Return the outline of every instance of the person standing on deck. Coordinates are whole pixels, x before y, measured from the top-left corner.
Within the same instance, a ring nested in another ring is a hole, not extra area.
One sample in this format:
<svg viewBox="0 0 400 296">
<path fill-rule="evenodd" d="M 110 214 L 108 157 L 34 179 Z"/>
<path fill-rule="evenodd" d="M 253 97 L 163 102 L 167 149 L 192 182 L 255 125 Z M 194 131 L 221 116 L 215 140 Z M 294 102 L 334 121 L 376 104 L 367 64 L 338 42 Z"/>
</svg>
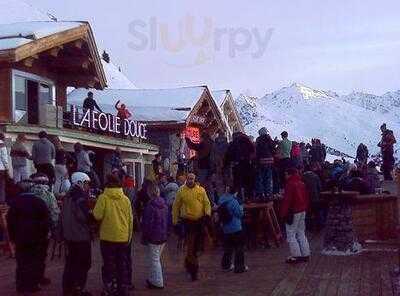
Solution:
<svg viewBox="0 0 400 296">
<path fill-rule="evenodd" d="M 284 131 L 281 134 L 282 140 L 279 142 L 278 147 L 279 155 L 280 159 L 279 162 L 280 178 L 280 182 L 282 186 L 285 184 L 285 174 L 287 170 L 291 167 L 291 159 L 292 143 L 293 142 L 288 139 L 288 132 Z"/>
<path fill-rule="evenodd" d="M 89 91 L 87 94 L 87 99 L 86 97 L 83 103 L 83 111 L 85 112 L 88 110 L 90 110 L 92 113 L 96 108 L 98 112 L 103 113 L 103 112 L 99 106 L 98 105 L 96 101 L 93 97 L 93 92 Z"/>
<path fill-rule="evenodd" d="M 55 146 L 56 151 L 55 158 L 55 180 L 54 193 L 60 195 L 65 194 L 69 189 L 71 185 L 69 180 L 69 176 L 67 168 L 67 162 L 70 157 L 68 153 L 63 146 L 58 136 L 53 137 L 53 143 Z"/>
<path fill-rule="evenodd" d="M 75 295 L 84 296 L 92 295 L 84 290 L 86 285 L 88 272 L 91 267 L 91 242 L 92 238 L 90 228 L 91 215 L 88 204 L 90 185 L 90 179 L 87 174 L 80 172 L 74 172 L 71 177 L 72 186 L 64 199 L 62 210 L 62 230 L 63 236 L 66 242 L 67 254 L 64 267 L 63 278 L 63 296 Z"/>
<path fill-rule="evenodd" d="M 12 146 L 10 154 L 12 162 L 13 172 L 13 179 L 15 183 L 28 179 L 28 161 L 31 157 L 25 145 L 26 139 L 25 134 L 18 134 L 17 138 L 15 142 Z"/>
<path fill-rule="evenodd" d="M 257 201 L 264 202 L 272 198 L 273 189 L 272 178 L 272 168 L 274 161 L 273 157 L 275 153 L 275 145 L 266 128 L 264 127 L 259 130 L 259 136 L 256 140 L 256 158 L 257 164 L 256 187 Z"/>
<path fill-rule="evenodd" d="M 41 131 L 38 136 L 39 136 L 39 140 L 34 143 L 32 147 L 32 159 L 36 169 L 38 173 L 42 173 L 48 176 L 50 182 L 50 186 L 54 185 L 55 179 L 55 173 L 53 163 L 54 158 L 55 160 L 55 148 L 53 143 L 48 139 L 48 135 L 45 131 Z"/>
<path fill-rule="evenodd" d="M 210 218 L 211 214 L 211 209 L 210 202 L 207 196 L 205 189 L 199 185 L 196 184 L 196 175 L 192 173 L 189 173 L 185 184 L 178 191 L 173 206 L 173 222 L 174 226 L 178 225 L 179 220 L 181 220 L 185 226 L 186 234 L 186 247 L 185 268 L 191 277 L 192 281 L 198 280 L 198 268 L 199 270 L 198 254 L 203 236 L 204 229 L 204 219 Z"/>
<path fill-rule="evenodd" d="M 50 228 L 50 218 L 48 209 L 44 201 L 29 190 L 33 183 L 29 180 L 24 180 L 18 184 L 19 194 L 14 198 L 10 204 L 10 208 L 7 214 L 7 223 L 10 240 L 15 244 L 16 256 L 16 288 L 18 293 L 33 293 L 41 291 L 41 286 L 49 283 L 48 281 L 44 282 L 42 277 L 46 262 L 46 255 L 48 243 L 48 236 Z"/>
<path fill-rule="evenodd" d="M 76 171 L 84 173 L 90 176 L 91 174 L 92 167 L 93 165 L 89 157 L 89 153 L 83 148 L 82 144 L 78 142 L 74 145 L 75 155 L 77 166 Z"/>
<path fill-rule="evenodd" d="M 147 287 L 150 289 L 164 289 L 164 282 L 161 261 L 161 256 L 167 239 L 168 229 L 168 207 L 164 199 L 160 195 L 160 190 L 155 182 L 151 182 L 147 189 L 150 199 L 144 210 L 142 222 L 142 242 L 146 247 L 149 272 L 149 275 L 146 281 Z"/>
<path fill-rule="evenodd" d="M 196 158 L 198 163 L 197 168 L 197 178 L 200 184 L 206 189 L 207 193 L 211 193 L 211 187 L 210 180 L 212 175 L 213 169 L 213 165 L 211 157 L 214 144 L 210 136 L 207 132 L 202 132 L 199 144 L 193 142 L 188 138 L 186 138 L 186 142 L 188 147 L 193 150 L 197 152 Z"/>
<path fill-rule="evenodd" d="M 255 177 L 254 167 L 252 164 L 255 152 L 255 147 L 253 143 L 248 136 L 241 132 L 235 132 L 233 135 L 233 141 L 229 145 L 225 155 L 224 165 L 225 170 L 229 169 L 230 166 L 232 166 L 233 186 L 235 190 L 243 201 L 247 200 L 251 200 L 253 196 L 254 182 Z"/>
<path fill-rule="evenodd" d="M 119 131 L 122 138 L 126 137 L 124 135 L 127 128 L 127 124 L 126 120 L 130 118 L 132 115 L 130 111 L 128 109 L 125 104 L 120 104 L 120 100 L 118 100 L 115 105 L 115 109 L 117 110 L 117 117 L 121 118 L 120 119 L 120 129 Z"/>
<path fill-rule="evenodd" d="M 396 142 L 396 140 L 392 130 L 387 129 L 386 123 L 381 126 L 382 137 L 381 140 L 377 146 L 381 148 L 382 158 L 383 164 L 382 162 L 381 171 L 382 169 L 384 175 L 384 179 L 389 181 L 393 180 L 392 173 L 394 166 L 395 161 L 394 156 L 394 145 Z"/>
<path fill-rule="evenodd" d="M 290 264 L 309 261 L 310 253 L 310 248 L 309 243 L 305 234 L 305 220 L 309 202 L 305 185 L 302 180 L 297 169 L 291 168 L 286 172 L 287 179 L 285 189 L 284 197 L 281 204 L 280 211 L 280 216 L 285 222 L 286 226 L 287 242 L 288 242 L 291 256 L 287 258 L 286 262 Z"/>
</svg>

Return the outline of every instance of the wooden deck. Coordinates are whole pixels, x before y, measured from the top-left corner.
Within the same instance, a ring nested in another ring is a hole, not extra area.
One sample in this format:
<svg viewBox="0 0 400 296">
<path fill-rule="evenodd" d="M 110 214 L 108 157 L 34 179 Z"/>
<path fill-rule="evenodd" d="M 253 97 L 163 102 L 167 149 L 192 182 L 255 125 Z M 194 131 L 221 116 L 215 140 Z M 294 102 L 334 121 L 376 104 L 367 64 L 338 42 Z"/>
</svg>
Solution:
<svg viewBox="0 0 400 296">
<path fill-rule="evenodd" d="M 359 255 L 343 257 L 323 256 L 318 253 L 321 248 L 321 235 L 310 233 L 309 238 L 314 252 L 310 263 L 293 266 L 288 266 L 284 261 L 288 251 L 286 245 L 268 250 L 257 250 L 246 253 L 246 260 L 250 270 L 244 274 L 222 273 L 219 266 L 222 249 L 209 251 L 201 257 L 201 268 L 200 281 L 193 283 L 188 281 L 182 267 L 183 254 L 177 254 L 175 247 L 176 243 L 174 239 L 169 242 L 164 258 L 164 269 L 166 286 L 165 290 L 156 292 L 146 290 L 144 283 L 146 276 L 146 272 L 143 246 L 137 243 L 135 247 L 134 264 L 134 281 L 136 288 L 133 295 L 197 295 L 272 295 L 276 296 L 325 295 L 375 295 L 393 295 L 390 274 L 396 264 L 397 253 L 395 249 L 382 246 L 372 251 L 366 251 Z M 15 261 L 2 256 L 0 260 L 0 295 L 15 296 L 14 277 Z M 60 291 L 63 266 L 63 259 L 56 259 L 48 263 L 47 274 L 54 282 L 42 292 L 35 295 L 61 295 Z M 89 275 L 88 288 L 94 295 L 100 295 L 101 289 L 101 259 L 97 242 L 94 243 L 93 265 Z"/>
</svg>

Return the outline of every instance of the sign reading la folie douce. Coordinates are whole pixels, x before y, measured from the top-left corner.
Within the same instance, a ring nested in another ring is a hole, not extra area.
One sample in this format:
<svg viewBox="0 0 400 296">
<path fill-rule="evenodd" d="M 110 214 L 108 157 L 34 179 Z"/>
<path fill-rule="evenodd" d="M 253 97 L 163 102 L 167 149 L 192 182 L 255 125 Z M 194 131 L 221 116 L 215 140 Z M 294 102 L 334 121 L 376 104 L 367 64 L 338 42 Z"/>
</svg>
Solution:
<svg viewBox="0 0 400 296">
<path fill-rule="evenodd" d="M 120 117 L 107 113 L 98 112 L 93 110 L 85 110 L 83 114 L 78 112 L 78 108 L 76 106 L 72 106 L 72 124 L 76 126 L 83 127 L 87 127 L 93 129 L 99 130 L 105 132 L 109 132 L 117 135 L 123 133 L 124 136 L 129 136 L 137 138 L 146 139 L 146 124 L 137 121 L 126 119 L 122 120 Z"/>
</svg>

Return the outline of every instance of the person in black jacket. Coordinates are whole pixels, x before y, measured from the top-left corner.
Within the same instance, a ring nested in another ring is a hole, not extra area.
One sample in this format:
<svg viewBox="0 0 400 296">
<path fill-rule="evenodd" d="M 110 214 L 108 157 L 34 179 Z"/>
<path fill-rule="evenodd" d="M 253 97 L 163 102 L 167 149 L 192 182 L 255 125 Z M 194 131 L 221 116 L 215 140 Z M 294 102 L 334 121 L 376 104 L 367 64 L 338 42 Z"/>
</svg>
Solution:
<svg viewBox="0 0 400 296">
<path fill-rule="evenodd" d="M 86 97 L 83 103 L 83 109 L 85 113 L 88 109 L 89 110 L 92 112 L 93 112 L 95 108 L 99 111 L 97 112 L 104 113 L 98 105 L 96 101 L 93 97 L 93 92 L 89 91 L 87 94 L 87 99 Z"/>
<path fill-rule="evenodd" d="M 246 134 L 239 132 L 233 134 L 233 141 L 229 145 L 227 151 L 225 155 L 224 166 L 226 168 L 232 164 L 233 184 L 234 190 L 244 199 L 252 199 L 253 195 L 254 183 L 254 169 L 251 161 L 254 157 L 255 149 L 254 145 Z"/>
<path fill-rule="evenodd" d="M 186 140 L 187 146 L 191 149 L 196 151 L 197 167 L 196 173 L 198 182 L 205 188 L 208 194 L 211 192 L 211 187 L 210 180 L 214 169 L 213 165 L 212 154 L 214 143 L 210 136 L 207 132 L 202 132 L 199 144 L 192 142 L 188 137 Z"/>
<path fill-rule="evenodd" d="M 18 184 L 20 193 L 16 197 L 11 203 L 7 216 L 8 230 L 11 241 L 15 244 L 16 250 L 16 288 L 18 293 L 33 293 L 41 290 L 40 285 L 44 285 L 49 284 L 49 280 L 44 281 L 42 277 L 45 266 L 46 255 L 48 244 L 48 237 L 51 223 L 49 211 L 44 201 L 32 193 L 28 192 L 33 184 L 31 181 L 23 181 Z"/>
<path fill-rule="evenodd" d="M 259 130 L 259 136 L 256 141 L 256 161 L 257 166 L 256 185 L 256 189 L 257 199 L 260 201 L 264 201 L 272 197 L 272 166 L 274 162 L 275 145 L 274 142 L 268 133 L 268 130 L 264 127 Z"/>
</svg>

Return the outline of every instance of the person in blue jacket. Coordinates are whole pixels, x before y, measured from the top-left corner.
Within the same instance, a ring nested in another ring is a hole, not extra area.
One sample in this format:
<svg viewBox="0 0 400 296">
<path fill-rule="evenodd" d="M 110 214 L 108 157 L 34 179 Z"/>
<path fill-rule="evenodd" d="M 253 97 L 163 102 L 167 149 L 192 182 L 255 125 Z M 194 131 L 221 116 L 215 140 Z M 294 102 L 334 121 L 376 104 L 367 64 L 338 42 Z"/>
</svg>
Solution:
<svg viewBox="0 0 400 296">
<path fill-rule="evenodd" d="M 244 236 L 242 230 L 243 207 L 239 203 L 235 197 L 233 190 L 231 190 L 223 194 L 218 201 L 218 213 L 224 235 L 223 241 L 224 247 L 224 252 L 221 263 L 223 271 L 234 271 L 236 273 L 241 273 L 246 272 L 249 268 L 245 265 L 244 254 Z M 232 259 L 234 253 L 234 262 L 232 265 Z"/>
</svg>

